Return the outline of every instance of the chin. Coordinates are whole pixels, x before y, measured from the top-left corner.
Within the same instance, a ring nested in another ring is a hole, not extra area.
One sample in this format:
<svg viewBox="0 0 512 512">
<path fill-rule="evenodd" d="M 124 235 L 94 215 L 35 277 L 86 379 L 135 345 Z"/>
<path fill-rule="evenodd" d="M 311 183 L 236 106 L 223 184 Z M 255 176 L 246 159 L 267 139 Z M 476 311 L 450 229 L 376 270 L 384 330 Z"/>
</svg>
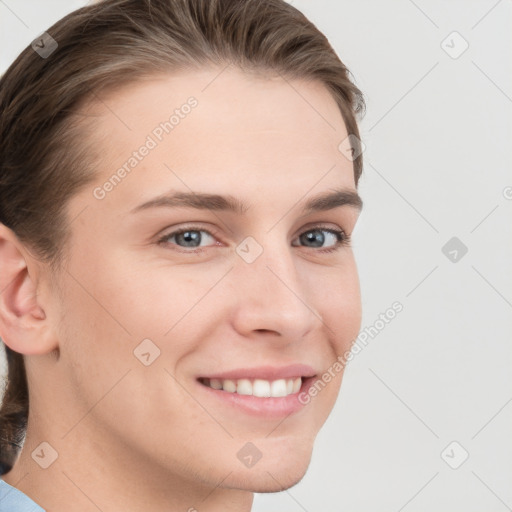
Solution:
<svg viewBox="0 0 512 512">
<path fill-rule="evenodd" d="M 283 464 L 279 467 L 271 469 L 261 469 L 255 472 L 241 471 L 237 474 L 233 473 L 223 484 L 223 487 L 234 489 L 249 491 L 255 493 L 274 493 L 283 491 L 288 489 L 300 482 L 305 475 L 309 464 L 309 460 L 300 467 L 296 465 Z"/>
<path fill-rule="evenodd" d="M 305 442 L 299 445 L 293 443 L 285 449 L 274 447 L 269 447 L 264 450 L 262 458 L 251 468 L 237 468 L 225 482 L 226 487 L 260 493 L 270 493 L 283 491 L 290 488 L 300 482 L 305 475 L 310 464 L 312 451 L 312 443 Z"/>
</svg>

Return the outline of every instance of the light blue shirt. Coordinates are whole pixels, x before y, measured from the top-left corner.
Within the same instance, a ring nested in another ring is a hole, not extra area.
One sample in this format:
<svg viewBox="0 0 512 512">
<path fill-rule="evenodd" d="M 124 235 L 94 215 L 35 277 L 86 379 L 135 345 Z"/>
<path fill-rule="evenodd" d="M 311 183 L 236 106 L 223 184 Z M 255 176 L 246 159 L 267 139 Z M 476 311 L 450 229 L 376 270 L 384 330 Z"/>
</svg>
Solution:
<svg viewBox="0 0 512 512">
<path fill-rule="evenodd" d="M 20 490 L 12 486 L 0 478 L 0 512 L 45 512 L 45 510 L 38 505 Z"/>
</svg>

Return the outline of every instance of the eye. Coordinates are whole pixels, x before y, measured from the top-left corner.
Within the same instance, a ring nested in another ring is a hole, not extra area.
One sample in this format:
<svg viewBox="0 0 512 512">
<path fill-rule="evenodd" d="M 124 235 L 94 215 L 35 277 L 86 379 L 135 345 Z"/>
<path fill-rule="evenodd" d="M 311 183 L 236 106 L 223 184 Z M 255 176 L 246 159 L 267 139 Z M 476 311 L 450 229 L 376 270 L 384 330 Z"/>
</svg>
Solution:
<svg viewBox="0 0 512 512">
<path fill-rule="evenodd" d="M 342 245 L 350 246 L 350 236 L 343 231 L 338 229 L 328 228 L 318 226 L 303 232 L 297 239 L 306 246 L 312 248 L 323 248 L 318 252 L 331 252 L 339 249 Z M 179 247 L 191 249 L 195 249 L 208 246 L 207 242 L 211 239 L 214 243 L 209 245 L 215 245 L 215 239 L 215 235 L 206 230 L 196 226 L 191 226 L 176 230 L 163 236 L 158 240 L 158 244 L 163 245 L 173 245 Z M 189 250 L 180 252 L 202 252 Z M 202 245 L 202 241 L 207 243 Z M 326 242 L 329 245 L 325 246 Z M 293 243 L 292 246 L 297 246 Z"/>
<path fill-rule="evenodd" d="M 188 228 L 183 228 L 170 233 L 159 239 L 159 243 L 165 244 L 169 243 L 187 248 L 196 248 L 201 247 L 201 243 L 206 239 L 206 242 L 210 238 L 214 240 L 213 236 L 209 231 L 194 227 L 186 227 Z M 206 234 L 206 238 L 203 234 Z"/>
<path fill-rule="evenodd" d="M 337 250 L 344 245 L 348 246 L 350 243 L 350 238 L 343 230 L 321 227 L 316 227 L 302 233 L 298 238 L 301 243 L 313 248 L 323 247 L 326 242 L 329 244 L 326 248 L 319 252 L 331 252 Z"/>
</svg>

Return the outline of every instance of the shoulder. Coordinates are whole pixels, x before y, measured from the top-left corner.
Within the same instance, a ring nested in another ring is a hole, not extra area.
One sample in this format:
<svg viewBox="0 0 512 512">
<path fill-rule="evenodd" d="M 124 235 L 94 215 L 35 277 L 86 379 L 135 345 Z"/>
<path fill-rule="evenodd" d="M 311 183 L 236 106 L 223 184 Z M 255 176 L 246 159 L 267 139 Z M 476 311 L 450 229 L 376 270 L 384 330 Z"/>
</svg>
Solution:
<svg viewBox="0 0 512 512">
<path fill-rule="evenodd" d="M 0 512 L 45 512 L 45 510 L 38 505 L 20 490 L 12 486 L 0 478 Z"/>
</svg>

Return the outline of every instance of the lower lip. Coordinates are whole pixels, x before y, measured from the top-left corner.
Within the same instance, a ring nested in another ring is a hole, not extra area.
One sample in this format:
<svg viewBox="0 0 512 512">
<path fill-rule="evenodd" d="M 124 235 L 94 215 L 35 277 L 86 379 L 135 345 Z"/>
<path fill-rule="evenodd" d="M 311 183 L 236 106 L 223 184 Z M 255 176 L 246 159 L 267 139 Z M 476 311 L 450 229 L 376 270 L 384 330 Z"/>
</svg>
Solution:
<svg viewBox="0 0 512 512">
<path fill-rule="evenodd" d="M 265 418 L 277 418 L 284 417 L 299 411 L 306 405 L 299 401 L 299 395 L 306 393 L 313 384 L 315 377 L 310 377 L 303 380 L 300 390 L 298 392 L 284 397 L 258 397 L 251 395 L 245 395 L 218 390 L 209 387 L 198 381 L 197 382 L 201 389 L 208 393 L 212 398 L 217 399 L 250 415 Z"/>
</svg>

